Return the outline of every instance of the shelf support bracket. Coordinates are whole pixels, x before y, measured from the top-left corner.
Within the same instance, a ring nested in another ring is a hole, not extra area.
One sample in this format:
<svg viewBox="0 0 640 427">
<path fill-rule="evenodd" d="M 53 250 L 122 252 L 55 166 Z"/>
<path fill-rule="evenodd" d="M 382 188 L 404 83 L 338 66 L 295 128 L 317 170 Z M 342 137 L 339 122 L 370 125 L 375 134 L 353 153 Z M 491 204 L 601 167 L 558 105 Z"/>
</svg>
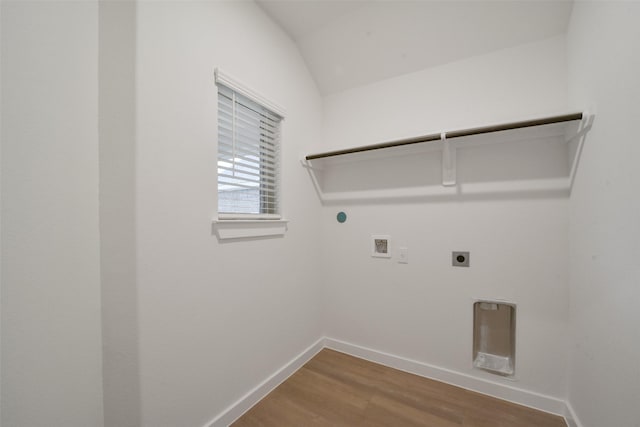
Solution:
<svg viewBox="0 0 640 427">
<path fill-rule="evenodd" d="M 572 135 L 567 137 L 566 140 L 567 144 L 576 144 L 571 160 L 569 178 L 569 190 L 571 193 L 575 179 L 583 148 L 587 133 L 591 130 L 595 116 L 595 115 L 588 112 L 583 112 L 583 118 L 580 123 L 577 131 Z"/>
<path fill-rule="evenodd" d="M 441 139 L 443 143 L 442 162 L 442 186 L 456 186 L 456 150 L 446 138 L 446 133 L 442 132 L 441 135 Z"/>
<path fill-rule="evenodd" d="M 316 176 L 316 171 L 320 172 L 322 170 L 319 168 L 317 168 L 312 165 L 311 161 L 305 159 L 301 159 L 301 164 L 307 171 L 311 179 L 315 190 L 317 195 L 321 202 L 325 202 L 325 197 L 317 177 Z"/>
</svg>

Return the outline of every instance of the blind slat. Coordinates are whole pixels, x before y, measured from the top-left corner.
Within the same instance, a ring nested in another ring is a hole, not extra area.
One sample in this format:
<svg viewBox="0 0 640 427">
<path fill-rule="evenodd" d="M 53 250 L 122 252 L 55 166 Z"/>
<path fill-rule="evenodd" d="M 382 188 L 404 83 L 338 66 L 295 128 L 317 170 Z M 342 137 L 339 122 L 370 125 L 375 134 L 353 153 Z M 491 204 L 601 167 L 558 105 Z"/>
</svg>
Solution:
<svg viewBox="0 0 640 427">
<path fill-rule="evenodd" d="M 280 117 L 267 109 L 227 87 L 219 84 L 218 89 L 218 209 L 219 213 L 279 214 L 279 171 Z"/>
<path fill-rule="evenodd" d="M 238 170 L 231 167 L 224 167 L 219 165 L 217 169 L 227 172 L 225 173 L 219 173 L 222 177 L 226 177 L 243 178 L 258 181 L 263 180 L 267 182 L 275 183 L 275 177 L 271 174 L 265 173 L 261 173 L 259 169 L 245 170 Z"/>
<path fill-rule="evenodd" d="M 263 162 L 262 164 L 248 160 L 243 159 L 238 157 L 231 159 L 220 160 L 218 163 L 218 169 L 227 169 L 233 171 L 235 170 L 251 172 L 261 171 L 268 175 L 275 175 L 277 171 L 275 163 L 267 163 Z"/>
</svg>

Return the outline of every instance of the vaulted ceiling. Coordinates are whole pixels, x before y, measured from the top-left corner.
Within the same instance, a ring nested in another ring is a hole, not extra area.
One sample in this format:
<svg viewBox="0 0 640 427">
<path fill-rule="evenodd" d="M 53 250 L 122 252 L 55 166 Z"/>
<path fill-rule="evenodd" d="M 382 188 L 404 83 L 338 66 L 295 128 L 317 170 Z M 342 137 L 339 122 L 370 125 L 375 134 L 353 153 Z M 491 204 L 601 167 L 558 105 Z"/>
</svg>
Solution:
<svg viewBox="0 0 640 427">
<path fill-rule="evenodd" d="M 396 0 L 257 0 L 258 4 L 286 31 L 297 44 L 322 94 L 328 94 L 473 56 L 547 38 L 564 33 L 568 25 L 573 3 L 565 0 L 523 0 L 499 1 L 477 0 L 466 1 Z"/>
</svg>

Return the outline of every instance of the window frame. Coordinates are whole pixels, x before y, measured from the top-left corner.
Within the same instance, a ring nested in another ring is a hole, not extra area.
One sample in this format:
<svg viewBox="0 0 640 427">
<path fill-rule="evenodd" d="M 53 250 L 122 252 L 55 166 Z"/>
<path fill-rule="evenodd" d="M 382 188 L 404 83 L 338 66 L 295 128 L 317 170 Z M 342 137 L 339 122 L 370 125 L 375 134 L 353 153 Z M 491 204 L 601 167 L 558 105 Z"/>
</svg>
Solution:
<svg viewBox="0 0 640 427">
<path fill-rule="evenodd" d="M 278 200 L 278 212 L 266 214 L 260 213 L 253 214 L 227 213 L 219 213 L 218 197 L 216 197 L 216 210 L 217 218 L 212 221 L 219 239 L 231 239 L 282 235 L 286 231 L 288 220 L 283 218 L 282 187 L 281 183 L 282 171 L 282 139 L 280 131 L 279 146 L 277 155 L 278 169 L 278 174 L 276 186 L 276 193 Z M 218 86 L 221 85 L 244 97 L 268 110 L 279 117 L 281 127 L 286 115 L 283 108 L 224 72 L 219 68 L 215 68 L 216 99 L 218 99 Z M 218 173 L 216 168 L 216 194 L 218 194 Z M 216 145 L 216 167 L 218 158 L 218 145 Z M 216 132 L 216 140 L 217 142 L 220 134 Z M 220 124 L 216 122 L 216 130 Z M 218 102 L 216 111 L 219 112 Z"/>
</svg>

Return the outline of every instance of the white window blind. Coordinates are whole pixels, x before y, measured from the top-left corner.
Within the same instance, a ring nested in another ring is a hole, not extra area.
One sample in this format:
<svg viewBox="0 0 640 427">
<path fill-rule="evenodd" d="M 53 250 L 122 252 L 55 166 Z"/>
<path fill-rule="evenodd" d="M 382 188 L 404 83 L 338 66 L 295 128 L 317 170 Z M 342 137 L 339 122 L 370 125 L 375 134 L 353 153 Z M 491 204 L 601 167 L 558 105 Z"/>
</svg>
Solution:
<svg viewBox="0 0 640 427">
<path fill-rule="evenodd" d="M 221 219 L 240 219 L 245 218 L 276 219 L 280 218 L 280 127 L 281 117 L 269 109 L 224 85 L 218 83 L 218 214 Z"/>
</svg>

